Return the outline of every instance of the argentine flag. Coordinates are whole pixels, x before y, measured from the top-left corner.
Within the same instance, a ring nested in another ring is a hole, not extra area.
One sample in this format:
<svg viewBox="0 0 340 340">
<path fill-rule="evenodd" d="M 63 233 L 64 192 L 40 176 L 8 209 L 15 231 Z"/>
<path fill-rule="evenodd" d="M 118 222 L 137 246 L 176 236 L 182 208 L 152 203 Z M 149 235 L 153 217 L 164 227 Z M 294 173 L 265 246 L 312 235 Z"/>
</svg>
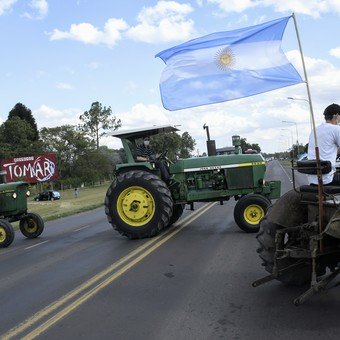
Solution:
<svg viewBox="0 0 340 340">
<path fill-rule="evenodd" d="M 189 41 L 158 53 L 155 57 L 159 57 L 165 62 L 166 66 L 162 74 L 160 82 L 160 89 L 163 106 L 170 111 L 222 102 L 250 96 L 303 82 L 300 75 L 288 60 L 281 48 L 282 37 L 290 16 L 254 26 L 230 31 L 215 33 Z"/>
</svg>

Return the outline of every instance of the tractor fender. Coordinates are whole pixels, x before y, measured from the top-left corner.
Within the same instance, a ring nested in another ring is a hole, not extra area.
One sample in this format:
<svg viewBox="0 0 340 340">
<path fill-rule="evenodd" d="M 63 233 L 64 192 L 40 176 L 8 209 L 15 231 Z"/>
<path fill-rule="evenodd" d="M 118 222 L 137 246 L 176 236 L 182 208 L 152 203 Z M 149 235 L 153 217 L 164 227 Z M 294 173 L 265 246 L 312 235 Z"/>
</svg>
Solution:
<svg viewBox="0 0 340 340">
<path fill-rule="evenodd" d="M 306 222 L 307 210 L 307 206 L 302 204 L 301 203 L 301 194 L 295 191 L 296 190 L 291 190 L 286 193 L 277 200 L 270 209 L 267 218 L 269 222 L 274 223 L 283 227 L 293 227 L 302 224 Z"/>
<path fill-rule="evenodd" d="M 325 233 L 330 236 L 340 239 L 340 208 L 338 209 L 337 209 L 330 220 L 325 229 Z"/>
<path fill-rule="evenodd" d="M 151 173 L 155 173 L 155 169 L 153 169 L 147 166 L 143 165 L 136 165 L 138 166 L 121 167 L 116 170 L 115 173 L 114 173 L 116 177 L 120 174 L 123 173 L 130 171 L 140 170 L 141 171 L 146 171 Z"/>
</svg>

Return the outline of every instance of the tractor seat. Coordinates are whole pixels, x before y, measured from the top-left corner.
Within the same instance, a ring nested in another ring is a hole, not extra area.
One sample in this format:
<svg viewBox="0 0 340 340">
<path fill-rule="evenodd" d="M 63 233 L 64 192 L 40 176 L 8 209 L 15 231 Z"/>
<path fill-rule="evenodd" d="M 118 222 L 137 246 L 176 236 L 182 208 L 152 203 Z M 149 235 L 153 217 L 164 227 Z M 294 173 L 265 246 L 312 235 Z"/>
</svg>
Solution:
<svg viewBox="0 0 340 340">
<path fill-rule="evenodd" d="M 305 160 L 301 161 L 297 161 L 297 166 L 293 167 L 293 169 L 298 171 L 298 172 L 306 174 L 315 175 L 317 174 L 317 164 L 316 160 Z M 329 173 L 332 169 L 332 166 L 330 161 L 322 161 L 321 159 L 320 164 L 321 173 L 325 174 Z"/>
<path fill-rule="evenodd" d="M 305 160 L 303 161 L 299 161 L 298 160 L 296 169 L 301 173 L 315 175 L 317 174 L 317 164 L 316 160 Z M 333 195 L 340 194 L 340 186 L 332 186 L 324 185 L 323 190 L 325 194 Z M 309 185 L 304 185 L 300 187 L 300 192 L 303 193 L 318 193 L 318 186 L 313 184 Z M 320 161 L 320 165 L 322 174 L 326 174 L 330 172 L 332 168 L 331 163 L 330 161 Z"/>
<path fill-rule="evenodd" d="M 340 186 L 330 186 L 324 185 L 323 187 L 323 191 L 325 194 L 334 195 L 340 194 Z M 302 185 L 299 189 L 301 193 L 318 193 L 318 186 L 316 185 Z"/>
</svg>

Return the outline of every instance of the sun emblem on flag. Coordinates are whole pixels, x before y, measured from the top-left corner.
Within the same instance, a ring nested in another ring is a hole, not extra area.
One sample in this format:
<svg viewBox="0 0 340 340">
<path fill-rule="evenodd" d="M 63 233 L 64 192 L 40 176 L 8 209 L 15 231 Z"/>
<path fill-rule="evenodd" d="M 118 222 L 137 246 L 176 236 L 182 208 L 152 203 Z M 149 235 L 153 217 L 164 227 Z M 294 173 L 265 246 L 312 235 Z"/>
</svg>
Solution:
<svg viewBox="0 0 340 340">
<path fill-rule="evenodd" d="M 224 48 L 223 48 L 218 51 L 217 52 L 215 56 L 215 62 L 218 68 L 222 70 L 227 70 L 231 68 L 235 65 L 235 56 L 232 50 L 228 47 Z"/>
</svg>

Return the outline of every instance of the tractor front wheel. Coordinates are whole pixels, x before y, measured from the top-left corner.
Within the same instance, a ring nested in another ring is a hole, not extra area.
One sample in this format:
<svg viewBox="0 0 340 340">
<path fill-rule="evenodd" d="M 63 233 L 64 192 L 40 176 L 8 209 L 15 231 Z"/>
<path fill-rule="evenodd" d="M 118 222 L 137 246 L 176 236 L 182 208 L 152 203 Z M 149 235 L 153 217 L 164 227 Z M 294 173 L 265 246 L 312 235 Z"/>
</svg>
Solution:
<svg viewBox="0 0 340 340">
<path fill-rule="evenodd" d="M 105 203 L 105 210 L 109 223 L 121 234 L 131 239 L 135 239 L 151 237 L 156 235 L 169 224 L 173 209 L 173 203 L 170 191 L 164 182 L 157 176 L 144 170 L 131 170 L 118 175 L 109 188 L 106 194 Z"/>
<path fill-rule="evenodd" d="M 11 224 L 7 221 L 6 220 L 0 219 L 0 248 L 4 248 L 7 247 L 13 242 L 15 234 L 14 230 Z"/>
<path fill-rule="evenodd" d="M 261 220 L 265 215 L 268 208 L 271 204 L 271 201 L 266 197 L 259 194 L 249 194 L 242 197 L 237 203 L 234 209 L 234 217 L 235 221 L 240 228 L 244 231 L 248 233 L 254 233 L 259 231 L 259 224 Z"/>
<path fill-rule="evenodd" d="M 44 222 L 40 215 L 39 215 L 35 213 L 29 213 L 26 215 L 20 220 L 19 225 L 20 230 L 25 237 L 30 238 L 36 238 L 41 235 L 44 229 Z"/>
</svg>

